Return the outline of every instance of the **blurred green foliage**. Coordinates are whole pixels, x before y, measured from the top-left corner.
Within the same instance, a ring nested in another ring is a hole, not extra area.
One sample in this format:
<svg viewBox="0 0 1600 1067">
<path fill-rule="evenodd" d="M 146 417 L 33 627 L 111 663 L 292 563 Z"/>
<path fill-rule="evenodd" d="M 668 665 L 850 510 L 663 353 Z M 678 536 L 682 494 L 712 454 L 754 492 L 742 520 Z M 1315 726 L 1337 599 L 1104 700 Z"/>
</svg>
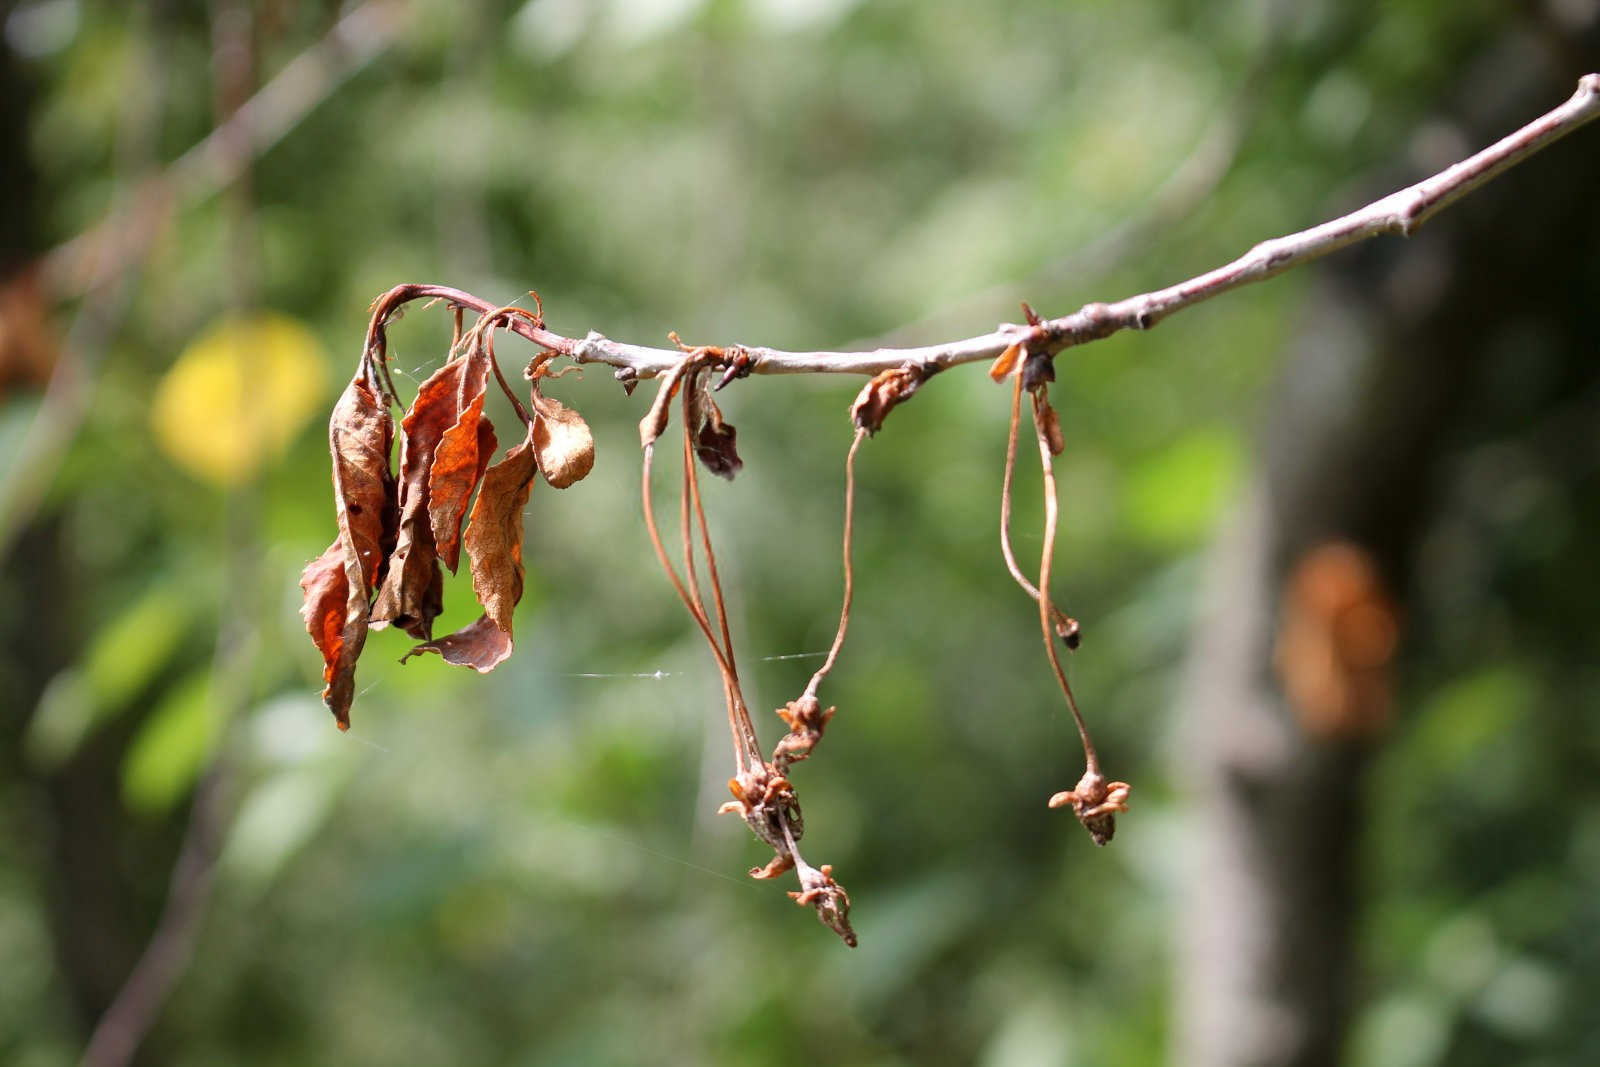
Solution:
<svg viewBox="0 0 1600 1067">
<path fill-rule="evenodd" d="M 397 41 L 253 165 L 245 248 L 225 197 L 184 208 L 158 234 L 101 364 L 90 412 L 44 503 L 62 562 L 63 663 L 0 737 L 0 1061 L 38 1066 L 74 1062 L 90 1023 L 56 940 L 72 914 L 46 782 L 64 766 L 100 767 L 80 800 L 120 827 L 122 847 L 74 876 L 126 888 L 102 938 L 108 968 L 125 967 L 154 920 L 194 782 L 215 752 L 229 759 L 231 824 L 197 955 L 150 1040 L 150 1063 L 1158 1064 L 1169 1054 L 1173 912 L 1182 895 L 1183 803 L 1168 786 L 1172 702 L 1206 542 L 1248 475 L 1252 424 L 1306 283 L 1295 274 L 1199 308 L 1164 329 L 1071 352 L 1055 394 L 1067 432 L 1057 590 L 1088 636 L 1070 667 L 1111 773 L 1135 783 L 1134 810 L 1104 853 L 1044 800 L 1079 776 L 1076 741 L 1041 658 L 1033 608 L 1005 576 L 995 538 L 1008 395 L 973 368 L 936 379 L 863 450 L 859 466 L 857 607 L 849 644 L 822 696 L 840 711 L 816 759 L 796 768 L 813 862 L 830 861 L 852 893 L 862 946 L 852 953 L 746 868 L 765 859 L 737 821 L 712 819 L 730 771 L 715 672 L 654 562 L 637 513 L 637 397 L 626 399 L 599 367 L 551 387 L 595 426 L 597 468 L 572 491 L 536 488 L 527 515 L 529 576 L 513 660 L 482 679 L 427 658 L 400 667 L 401 635 L 373 634 L 360 669 L 353 732 L 341 737 L 317 701 L 320 666 L 298 618 L 297 573 L 333 535 L 325 441 L 314 420 L 253 483 L 224 491 L 191 477 L 161 452 L 149 412 L 176 354 L 237 306 L 239 276 L 254 278 L 254 302 L 308 324 L 330 352 L 329 384 L 353 369 L 370 299 L 399 281 L 439 281 L 504 301 L 537 287 L 555 329 L 635 340 L 839 347 L 933 317 L 900 340 L 973 334 L 1015 317 L 1018 297 L 1051 314 L 1178 280 L 1271 235 L 1318 222 L 1336 193 L 1400 147 L 1464 59 L 1505 28 L 1506 13 L 1484 2 L 1055 4 L 1041 0 L 541 0 L 473 4 L 417 0 Z M 1600 1042 L 1584 993 L 1600 976 L 1600 843 L 1593 621 L 1581 614 L 1563 646 L 1520 639 L 1521 618 L 1546 610 L 1525 585 L 1579 574 L 1596 520 L 1593 463 L 1570 482 L 1535 479 L 1519 512 L 1467 515 L 1444 533 L 1461 560 L 1415 644 L 1407 714 L 1382 755 L 1372 790 L 1364 950 L 1370 985 L 1351 1051 L 1353 1063 L 1595 1062 Z M 797 694 L 831 636 L 838 608 L 838 533 L 852 381 L 744 380 L 724 394 L 747 464 L 737 483 L 707 487 L 750 699 L 767 710 Z M 207 5 L 33 0 L 11 6 L 5 32 L 37 86 L 26 146 L 40 179 L 42 236 L 54 244 L 97 222 L 130 182 L 129 113 L 152 113 L 150 163 L 172 159 L 213 126 Z M 1265 72 L 1240 154 L 1212 197 L 1122 261 L 1041 288 L 1054 263 L 1146 206 L 1258 66 Z M 333 5 L 255 4 L 257 61 L 268 77 L 332 25 Z M 427 377 L 448 342 L 448 316 L 415 310 L 392 333 L 401 386 Z M 1022 558 L 1037 558 L 1041 508 L 1025 449 L 1015 529 Z M 1452 634 L 1449 596 L 1464 597 L 1498 642 L 1493 660 L 1465 652 L 1485 636 Z M 464 575 L 447 588 L 443 633 L 476 615 Z M 39 401 L 19 393 L 0 408 L 0 438 L 9 442 Z M 28 692 L 34 664 L 0 654 L 0 692 Z M 6 589 L 0 627 L 20 634 L 38 608 Z"/>
</svg>

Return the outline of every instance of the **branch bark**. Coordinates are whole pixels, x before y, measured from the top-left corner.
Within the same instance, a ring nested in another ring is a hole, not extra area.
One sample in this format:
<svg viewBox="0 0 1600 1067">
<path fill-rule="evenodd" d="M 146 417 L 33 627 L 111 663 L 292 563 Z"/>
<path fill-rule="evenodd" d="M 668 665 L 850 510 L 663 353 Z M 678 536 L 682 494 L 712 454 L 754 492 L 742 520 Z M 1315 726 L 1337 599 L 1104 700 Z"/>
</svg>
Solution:
<svg viewBox="0 0 1600 1067">
<path fill-rule="evenodd" d="M 1013 343 L 1023 342 L 1031 353 L 1049 355 L 1129 329 L 1148 329 L 1173 314 L 1240 286 L 1261 281 L 1382 233 L 1409 236 L 1441 210 L 1600 116 L 1600 73 L 1582 76 L 1573 95 L 1564 103 L 1465 160 L 1350 213 L 1302 231 L 1262 242 L 1232 262 L 1171 286 L 1109 304 L 1092 302 L 1070 315 L 1031 325 L 1004 324 L 987 334 L 940 344 L 908 348 L 880 348 L 865 352 L 787 351 L 760 346 L 728 346 L 729 359 L 738 358 L 741 374 L 834 373 L 872 375 L 898 368 L 914 368 L 921 379 L 952 366 L 995 359 Z M 683 361 L 683 350 L 654 348 L 615 341 L 593 330 L 581 338 L 568 337 L 527 321 L 513 321 L 507 327 L 540 346 L 580 362 L 615 366 L 619 380 L 629 381 L 663 375 Z M 452 287 L 406 283 L 383 294 L 374 305 L 374 321 L 381 322 L 402 305 L 416 299 L 440 299 L 483 315 L 498 306 Z"/>
</svg>

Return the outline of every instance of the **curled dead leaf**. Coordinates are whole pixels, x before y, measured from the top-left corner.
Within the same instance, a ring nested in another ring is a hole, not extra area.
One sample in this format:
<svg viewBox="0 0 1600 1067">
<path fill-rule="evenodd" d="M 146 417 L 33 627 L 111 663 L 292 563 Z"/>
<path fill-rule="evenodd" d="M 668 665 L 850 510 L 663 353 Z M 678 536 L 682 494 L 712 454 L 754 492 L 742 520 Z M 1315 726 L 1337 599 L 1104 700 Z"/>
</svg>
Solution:
<svg viewBox="0 0 1600 1067">
<path fill-rule="evenodd" d="M 496 446 L 493 430 L 483 412 L 485 393 L 492 355 L 482 346 L 475 346 L 463 361 L 458 377 L 458 392 L 452 397 L 435 399 L 442 409 L 454 408 L 454 417 L 439 436 L 427 474 L 427 510 L 430 527 L 440 560 L 454 573 L 459 563 L 461 525 L 471 494 Z"/>
<path fill-rule="evenodd" d="M 329 436 L 337 519 L 349 562 L 359 569 L 360 580 L 356 583 L 365 596 L 375 587 L 387 551 L 395 539 L 396 486 L 389 459 L 393 441 L 393 422 L 386 405 L 360 373 L 343 393 L 330 418 Z"/>
<path fill-rule="evenodd" d="M 394 426 L 386 406 L 363 372 L 357 374 L 338 401 L 330 418 L 329 435 L 338 535 L 333 545 L 303 571 L 301 585 L 305 597 L 302 612 L 309 633 L 324 659 L 324 701 L 342 729 L 348 728 L 356 662 L 364 645 L 369 622 L 369 597 L 380 579 L 386 554 L 395 541 L 396 487 L 389 465 Z"/>
<path fill-rule="evenodd" d="M 592 469 L 595 457 L 593 437 L 588 425 L 578 412 L 541 393 L 535 388 L 532 397 L 533 413 L 532 442 L 539 469 L 552 488 L 565 489 L 585 477 Z"/>
<path fill-rule="evenodd" d="M 353 597 L 347 573 L 343 538 L 335 540 L 325 552 L 306 566 L 299 581 L 305 597 L 301 612 L 311 638 L 324 658 L 324 701 L 334 715 L 341 730 L 348 728 L 350 708 L 354 693 L 354 671 L 366 634 L 366 598 L 358 591 Z"/>
<path fill-rule="evenodd" d="M 509 451 L 503 460 L 487 470 L 465 534 L 465 546 L 469 561 L 474 591 L 486 614 L 510 637 L 513 611 L 523 592 L 524 572 L 522 560 L 523 510 L 528 500 L 537 468 L 531 436 Z"/>
<path fill-rule="evenodd" d="M 720 408 L 711 396 L 710 384 L 703 378 L 695 383 L 696 392 L 694 445 L 696 455 L 701 463 L 715 475 L 731 480 L 744 464 L 737 451 L 737 433 L 735 428 L 724 420 Z"/>
<path fill-rule="evenodd" d="M 485 674 L 509 657 L 513 647 L 511 636 L 486 615 L 459 631 L 415 646 L 401 658 L 402 664 L 413 656 L 428 652 L 437 653 L 449 664 L 470 667 Z"/>
<path fill-rule="evenodd" d="M 663 376 L 656 396 L 649 410 L 639 423 L 641 447 L 647 448 L 655 442 L 665 430 L 670 418 L 670 404 L 677 393 L 684 374 L 690 369 L 699 365 L 692 355 L 675 365 Z"/>
<path fill-rule="evenodd" d="M 884 371 L 875 376 L 860 392 L 852 405 L 851 412 L 855 425 L 872 435 L 879 430 L 890 411 L 913 395 L 923 380 L 921 372 L 915 367 L 909 365 Z"/>
<path fill-rule="evenodd" d="M 424 382 L 402 422 L 403 435 L 400 458 L 399 521 L 396 543 L 372 609 L 371 620 L 374 628 L 392 623 L 418 639 L 432 638 L 432 622 L 442 609 L 443 580 L 429 510 L 430 473 L 434 452 L 447 429 L 454 425 L 459 415 L 458 399 L 465 362 L 460 360 L 444 365 Z"/>
</svg>

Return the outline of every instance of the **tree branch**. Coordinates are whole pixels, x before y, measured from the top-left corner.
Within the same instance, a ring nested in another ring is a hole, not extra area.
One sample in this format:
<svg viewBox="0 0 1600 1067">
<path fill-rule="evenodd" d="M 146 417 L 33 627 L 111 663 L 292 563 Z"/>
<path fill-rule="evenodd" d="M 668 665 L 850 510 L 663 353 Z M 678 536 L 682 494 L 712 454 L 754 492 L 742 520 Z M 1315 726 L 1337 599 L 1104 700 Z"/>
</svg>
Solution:
<svg viewBox="0 0 1600 1067">
<path fill-rule="evenodd" d="M 1112 304 L 1089 303 L 1073 314 L 1031 325 L 1004 324 L 991 333 L 941 344 L 909 348 L 883 348 L 862 352 L 792 352 L 763 347 L 729 346 L 726 364 L 739 360 L 739 373 L 774 374 L 835 373 L 872 375 L 896 368 L 914 367 L 922 378 L 951 366 L 994 359 L 1013 343 L 1024 341 L 1030 352 L 1048 355 L 1128 329 L 1148 329 L 1170 315 L 1242 285 L 1261 281 L 1370 237 L 1392 233 L 1408 236 L 1439 211 L 1600 115 L 1600 73 L 1582 76 L 1574 95 L 1563 104 L 1464 161 L 1346 215 L 1299 232 L 1262 242 L 1231 263 L 1166 288 L 1134 296 Z M 549 350 L 582 362 L 615 366 L 619 380 L 629 381 L 662 375 L 683 361 L 681 349 L 658 349 L 615 341 L 592 331 L 581 339 L 564 336 L 527 321 L 512 321 L 506 327 Z M 484 314 L 497 306 L 455 288 L 410 283 L 386 292 L 374 305 L 374 322 L 383 322 L 406 301 L 433 297 Z"/>
<path fill-rule="evenodd" d="M 393 42 L 404 25 L 404 8 L 393 0 L 369 0 L 341 17 L 322 39 L 289 62 L 275 77 L 208 134 L 135 192 L 131 203 L 52 250 L 43 259 L 43 272 L 53 291 L 66 296 L 81 295 L 102 285 L 139 260 L 161 229 L 170 208 L 202 200 L 235 180 L 252 162 L 277 143 L 307 115 Z"/>
</svg>

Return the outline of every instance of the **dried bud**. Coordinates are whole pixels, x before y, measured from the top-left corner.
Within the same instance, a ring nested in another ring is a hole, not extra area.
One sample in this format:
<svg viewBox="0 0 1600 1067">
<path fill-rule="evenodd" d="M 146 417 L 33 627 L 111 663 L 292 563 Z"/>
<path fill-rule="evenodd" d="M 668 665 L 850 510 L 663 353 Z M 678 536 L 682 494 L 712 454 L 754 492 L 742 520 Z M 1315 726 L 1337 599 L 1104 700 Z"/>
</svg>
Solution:
<svg viewBox="0 0 1600 1067">
<path fill-rule="evenodd" d="M 1065 443 L 1058 416 L 1048 399 L 1045 390 L 1041 387 L 1032 394 L 1035 423 L 1053 455 L 1061 455 L 1065 449 Z"/>
<path fill-rule="evenodd" d="M 913 366 L 907 365 L 878 373 L 861 391 L 852 405 L 851 412 L 855 425 L 871 434 L 877 432 L 892 409 L 912 396 L 922 382 L 922 372 Z"/>
<path fill-rule="evenodd" d="M 1081 626 L 1076 619 L 1069 616 L 1060 615 L 1056 621 L 1056 632 L 1068 649 L 1075 651 L 1081 646 Z"/>
<path fill-rule="evenodd" d="M 1051 809 L 1071 806 L 1076 816 L 1089 832 L 1096 845 L 1104 846 L 1115 834 L 1115 813 L 1128 811 L 1127 802 L 1132 787 L 1122 782 L 1108 782 L 1097 771 L 1088 770 L 1073 790 L 1058 792 L 1048 802 Z"/>
<path fill-rule="evenodd" d="M 826 726 L 837 710 L 833 706 L 823 710 L 814 696 L 803 696 L 798 700 L 790 702 L 775 712 L 789 728 L 789 733 L 779 741 L 774 753 L 774 763 L 782 768 L 791 763 L 806 759 L 822 736 Z"/>
<path fill-rule="evenodd" d="M 1045 384 L 1056 380 L 1053 357 L 1030 352 L 1024 362 L 1022 370 L 1023 388 L 1030 392 L 1041 389 Z"/>
<path fill-rule="evenodd" d="M 832 865 L 824 864 L 819 868 L 801 867 L 799 874 L 802 890 L 789 894 L 799 905 L 813 907 L 821 922 L 836 933 L 850 947 L 857 947 L 857 937 L 849 921 L 850 902 L 847 892 L 832 876 Z"/>
</svg>

